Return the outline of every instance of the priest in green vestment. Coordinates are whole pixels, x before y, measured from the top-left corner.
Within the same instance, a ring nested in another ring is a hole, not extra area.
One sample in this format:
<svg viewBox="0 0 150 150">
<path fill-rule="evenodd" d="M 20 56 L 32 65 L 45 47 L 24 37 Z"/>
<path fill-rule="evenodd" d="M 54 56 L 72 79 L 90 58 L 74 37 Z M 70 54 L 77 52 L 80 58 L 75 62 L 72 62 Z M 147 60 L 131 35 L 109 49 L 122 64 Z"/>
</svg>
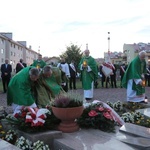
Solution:
<svg viewBox="0 0 150 150">
<path fill-rule="evenodd" d="M 37 107 L 35 103 L 35 99 L 33 95 L 32 88 L 33 85 L 36 80 L 38 79 L 39 75 L 39 70 L 36 68 L 32 66 L 27 66 L 29 67 L 24 68 L 19 72 L 12 77 L 8 86 L 7 97 L 7 104 L 12 106 L 15 114 L 16 113 L 20 111 L 22 107 L 27 106 L 33 107 Z"/>
<path fill-rule="evenodd" d="M 37 101 L 36 101 L 38 106 L 41 107 L 46 107 L 44 106 L 49 105 L 51 104 L 51 100 L 55 98 L 58 95 L 63 92 L 66 92 L 62 89 L 61 82 L 62 82 L 61 79 L 61 73 L 60 69 L 56 67 L 52 67 L 48 65 L 44 67 L 41 73 L 39 78 L 36 82 L 35 86 L 36 96 Z"/>
<path fill-rule="evenodd" d="M 128 66 L 128 67 L 124 75 L 122 82 L 122 86 L 127 89 L 127 101 L 130 102 L 144 102 L 145 98 L 145 76 L 144 78 L 146 71 L 146 60 L 145 62 L 146 53 L 145 51 L 141 51 L 136 58 L 134 58 Z"/>
<path fill-rule="evenodd" d="M 38 58 L 37 60 L 34 60 L 33 64 L 30 66 L 35 66 L 36 68 L 41 69 L 45 66 L 46 66 L 46 62 L 42 60 L 42 55 L 40 54 L 39 53 Z"/>
<path fill-rule="evenodd" d="M 84 52 L 85 56 L 80 60 L 79 67 L 78 65 L 81 74 L 80 75 L 80 79 L 82 82 L 82 86 L 84 90 L 84 98 L 87 100 L 89 100 L 93 98 L 93 88 L 94 80 L 95 82 L 98 78 L 98 69 L 97 64 L 94 58 L 90 56 L 89 57 L 90 52 L 89 50 L 85 50 Z"/>
</svg>

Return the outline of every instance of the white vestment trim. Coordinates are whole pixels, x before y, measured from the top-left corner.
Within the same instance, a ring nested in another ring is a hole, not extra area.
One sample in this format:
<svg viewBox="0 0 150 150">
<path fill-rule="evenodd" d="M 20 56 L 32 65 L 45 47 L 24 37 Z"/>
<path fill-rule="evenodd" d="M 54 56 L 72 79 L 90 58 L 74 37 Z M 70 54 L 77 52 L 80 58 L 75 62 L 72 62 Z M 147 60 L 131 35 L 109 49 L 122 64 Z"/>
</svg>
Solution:
<svg viewBox="0 0 150 150">
<path fill-rule="evenodd" d="M 136 92 L 137 91 L 132 90 L 133 80 L 133 79 L 131 79 L 128 81 L 127 88 L 127 101 L 132 102 L 140 102 L 145 100 L 145 94 L 139 95 L 137 97 Z M 140 79 L 134 79 L 134 80 L 136 83 L 136 84 L 140 82 L 142 80 Z"/>
<path fill-rule="evenodd" d="M 93 98 L 93 83 L 95 82 L 92 82 L 91 85 L 91 89 L 89 90 L 84 90 L 84 98 Z"/>
</svg>

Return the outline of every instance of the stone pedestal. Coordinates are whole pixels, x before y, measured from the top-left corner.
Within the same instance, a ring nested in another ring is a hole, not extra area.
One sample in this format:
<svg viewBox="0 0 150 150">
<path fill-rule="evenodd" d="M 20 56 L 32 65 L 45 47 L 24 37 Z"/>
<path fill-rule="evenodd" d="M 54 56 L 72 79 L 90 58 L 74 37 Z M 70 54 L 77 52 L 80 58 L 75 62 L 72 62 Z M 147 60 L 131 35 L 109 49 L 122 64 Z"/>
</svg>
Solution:
<svg viewBox="0 0 150 150">
<path fill-rule="evenodd" d="M 0 139 L 0 150 L 21 150 L 15 146 L 4 140 Z"/>
</svg>

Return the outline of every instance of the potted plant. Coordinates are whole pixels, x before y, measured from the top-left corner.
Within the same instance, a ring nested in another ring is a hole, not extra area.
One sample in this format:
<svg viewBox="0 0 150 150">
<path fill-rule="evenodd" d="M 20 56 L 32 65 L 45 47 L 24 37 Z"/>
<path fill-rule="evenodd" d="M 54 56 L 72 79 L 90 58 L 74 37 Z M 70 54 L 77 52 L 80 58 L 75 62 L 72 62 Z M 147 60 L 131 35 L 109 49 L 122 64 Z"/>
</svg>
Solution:
<svg viewBox="0 0 150 150">
<path fill-rule="evenodd" d="M 52 103 L 52 109 L 53 113 L 57 118 L 61 120 L 61 122 L 58 126 L 58 130 L 62 131 L 63 132 L 69 133 L 70 132 L 74 132 L 79 130 L 79 125 L 77 123 L 76 119 L 80 117 L 82 115 L 84 107 L 83 106 L 83 97 L 82 97 L 76 93 L 71 92 L 69 93 L 65 93 L 61 94 L 55 98 L 53 102 Z"/>
</svg>

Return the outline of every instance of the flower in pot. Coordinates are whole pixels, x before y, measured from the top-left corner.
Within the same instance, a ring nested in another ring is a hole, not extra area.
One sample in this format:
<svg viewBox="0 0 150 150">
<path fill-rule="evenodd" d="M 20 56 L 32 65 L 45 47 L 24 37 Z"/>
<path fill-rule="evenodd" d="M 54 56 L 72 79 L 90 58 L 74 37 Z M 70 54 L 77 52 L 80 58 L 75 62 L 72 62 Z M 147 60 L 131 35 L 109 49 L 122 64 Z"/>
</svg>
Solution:
<svg viewBox="0 0 150 150">
<path fill-rule="evenodd" d="M 76 121 L 76 119 L 80 117 L 82 115 L 84 107 L 83 106 L 83 97 L 82 97 L 76 93 L 71 92 L 69 93 L 64 93 L 56 97 L 52 103 L 52 109 L 53 113 L 57 118 L 61 120 L 61 122 L 58 127 L 58 131 L 59 130 L 63 132 L 69 133 L 70 132 L 74 132 L 79 130 L 79 127 Z"/>
</svg>

